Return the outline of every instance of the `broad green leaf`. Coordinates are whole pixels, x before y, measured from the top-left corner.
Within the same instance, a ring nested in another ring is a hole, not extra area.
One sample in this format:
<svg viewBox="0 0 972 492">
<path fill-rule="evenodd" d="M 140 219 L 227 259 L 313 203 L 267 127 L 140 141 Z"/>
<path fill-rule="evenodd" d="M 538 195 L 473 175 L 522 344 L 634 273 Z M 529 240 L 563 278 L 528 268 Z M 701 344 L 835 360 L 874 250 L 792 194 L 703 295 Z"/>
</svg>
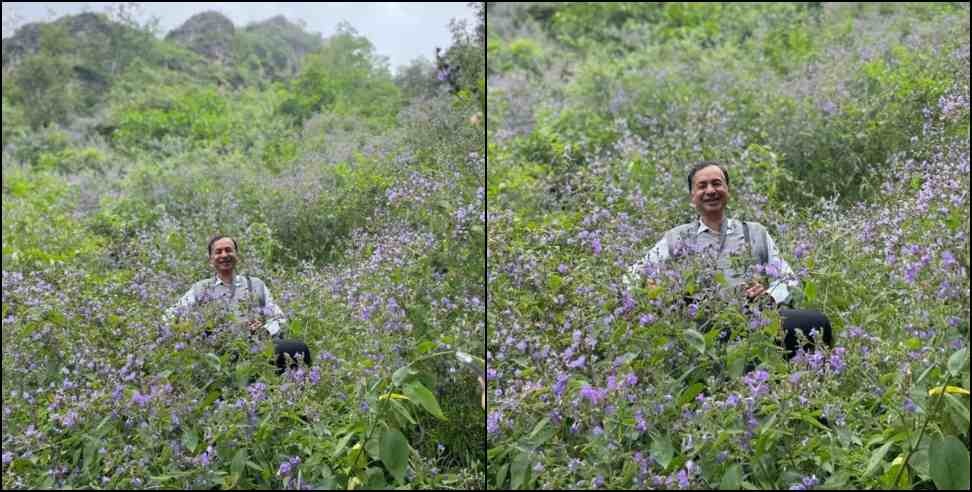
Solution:
<svg viewBox="0 0 972 492">
<path fill-rule="evenodd" d="M 233 474 L 242 475 L 245 466 L 248 459 L 247 451 L 246 448 L 242 448 L 237 451 L 234 457 L 231 464 L 231 471 Z"/>
<path fill-rule="evenodd" d="M 518 490 L 527 484 L 531 468 L 532 457 L 532 453 L 528 451 L 521 451 L 514 460 L 511 467 L 511 484 L 510 486 L 512 490 Z"/>
<path fill-rule="evenodd" d="M 667 469 L 674 455 L 674 449 L 672 445 L 670 437 L 668 435 L 664 435 L 655 438 L 652 443 L 651 450 L 652 457 L 661 465 L 663 469 Z"/>
<path fill-rule="evenodd" d="M 930 475 L 939 490 L 970 490 L 970 460 L 969 453 L 964 444 L 956 436 L 950 435 L 941 440 L 934 441 L 929 447 L 929 455 Z"/>
<path fill-rule="evenodd" d="M 392 377 L 392 381 L 395 386 L 399 386 L 407 379 L 418 374 L 415 370 L 408 366 L 405 366 L 400 368 L 394 372 Z"/>
<path fill-rule="evenodd" d="M 812 303 L 816 300 L 817 291 L 815 283 L 809 281 L 805 281 L 804 292 L 805 298 L 808 303 Z"/>
<path fill-rule="evenodd" d="M 339 442 L 332 454 L 332 459 L 337 459 L 341 454 L 344 450 L 353 436 L 355 432 L 348 432 Z"/>
<path fill-rule="evenodd" d="M 399 483 L 403 483 L 408 462 L 409 447 L 406 439 L 402 433 L 396 429 L 389 429 L 384 432 L 381 441 L 381 460 L 392 475 Z"/>
<path fill-rule="evenodd" d="M 194 453 L 199 441 L 198 434 L 194 430 L 190 429 L 183 433 L 182 439 L 182 443 L 185 448 L 189 451 Z"/>
<path fill-rule="evenodd" d="M 705 354 L 706 346 L 705 339 L 703 335 L 697 331 L 693 329 L 689 329 L 684 331 L 687 336 L 687 340 L 690 346 L 701 354 Z"/>
<path fill-rule="evenodd" d="M 494 485 L 494 489 L 500 490 L 504 489 L 509 464 L 507 463 L 498 468 Z"/>
<path fill-rule="evenodd" d="M 703 383 L 699 382 L 692 385 L 685 389 L 682 393 L 677 402 L 678 405 L 680 406 L 690 402 L 700 393 L 704 390 L 705 386 Z"/>
<path fill-rule="evenodd" d="M 719 488 L 721 490 L 739 490 L 740 488 L 741 475 L 740 470 L 740 465 L 734 464 L 727 469 L 721 480 Z"/>
<path fill-rule="evenodd" d="M 413 402 L 417 402 L 434 416 L 442 420 L 447 420 L 442 411 L 433 393 L 421 383 L 417 381 L 413 381 L 405 386 L 403 390 L 406 396 Z"/>
<path fill-rule="evenodd" d="M 954 376 L 960 375 L 967 359 L 968 355 L 968 348 L 966 347 L 952 354 L 948 362 L 948 371 Z"/>
<path fill-rule="evenodd" d="M 894 443 L 888 442 L 873 452 L 866 469 L 864 473 L 864 477 L 868 477 L 874 473 L 882 462 L 883 458 Z"/>
</svg>

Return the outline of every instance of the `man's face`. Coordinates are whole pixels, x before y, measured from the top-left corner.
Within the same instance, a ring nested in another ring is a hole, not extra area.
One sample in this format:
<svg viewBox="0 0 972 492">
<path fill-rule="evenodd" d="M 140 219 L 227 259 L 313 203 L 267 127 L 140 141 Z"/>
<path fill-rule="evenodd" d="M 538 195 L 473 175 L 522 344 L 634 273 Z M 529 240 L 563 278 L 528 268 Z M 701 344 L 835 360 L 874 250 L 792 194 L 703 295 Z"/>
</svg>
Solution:
<svg viewBox="0 0 972 492">
<path fill-rule="evenodd" d="M 213 243 L 212 248 L 212 252 L 210 255 L 210 263 L 218 273 L 232 273 L 238 260 L 237 253 L 234 246 L 233 240 L 229 238 L 221 238 Z"/>
<path fill-rule="evenodd" d="M 693 184 L 691 194 L 692 202 L 700 214 L 706 214 L 723 211 L 729 198 L 729 191 L 722 170 L 716 166 L 709 166 L 697 171 L 693 177 Z"/>
</svg>

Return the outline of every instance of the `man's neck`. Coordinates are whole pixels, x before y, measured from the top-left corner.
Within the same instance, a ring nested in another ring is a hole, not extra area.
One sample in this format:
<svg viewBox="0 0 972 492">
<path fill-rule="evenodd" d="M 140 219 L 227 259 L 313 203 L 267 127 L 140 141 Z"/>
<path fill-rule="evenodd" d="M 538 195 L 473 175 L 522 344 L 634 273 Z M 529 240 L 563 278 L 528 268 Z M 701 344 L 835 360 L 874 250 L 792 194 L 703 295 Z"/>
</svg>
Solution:
<svg viewBox="0 0 972 492">
<path fill-rule="evenodd" d="M 219 272 L 217 275 L 224 284 L 232 285 L 234 281 L 235 277 L 235 272 L 223 273 L 225 272 Z"/>
<path fill-rule="evenodd" d="M 717 233 L 721 232 L 721 225 L 723 221 L 724 214 L 720 212 L 718 215 L 711 214 L 709 215 L 702 215 L 700 218 L 703 223 L 713 231 Z"/>
</svg>

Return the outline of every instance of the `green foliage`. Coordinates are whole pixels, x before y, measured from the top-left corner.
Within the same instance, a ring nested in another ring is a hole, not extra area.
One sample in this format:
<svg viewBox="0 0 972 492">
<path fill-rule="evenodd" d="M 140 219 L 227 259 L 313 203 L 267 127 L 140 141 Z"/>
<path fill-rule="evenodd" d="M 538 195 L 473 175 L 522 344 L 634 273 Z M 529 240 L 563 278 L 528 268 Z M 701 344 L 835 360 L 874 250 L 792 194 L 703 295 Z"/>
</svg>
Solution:
<svg viewBox="0 0 972 492">
<path fill-rule="evenodd" d="M 159 142 L 167 137 L 187 140 L 191 145 L 220 147 L 228 145 L 235 134 L 240 131 L 242 122 L 233 117 L 238 115 L 231 110 L 229 101 L 212 88 L 202 89 L 191 88 L 170 90 L 161 98 L 131 105 L 121 110 L 118 119 L 118 128 L 112 137 L 118 146 L 152 149 L 157 147 Z"/>
<path fill-rule="evenodd" d="M 3 179 L 3 262 L 5 268 L 27 271 L 69 263 L 81 263 L 101 251 L 102 242 L 98 238 L 87 234 L 83 226 L 74 217 L 76 195 L 62 179 L 49 174 L 32 173 L 21 169 L 5 168 Z"/>
<path fill-rule="evenodd" d="M 292 83 L 292 95 L 280 104 L 279 110 L 281 114 L 291 118 L 294 124 L 300 124 L 316 112 L 332 111 L 338 114 L 353 114 L 390 124 L 399 106 L 400 94 L 392 79 L 385 62 L 375 54 L 373 45 L 368 39 L 359 35 L 350 25 L 342 24 L 335 35 L 328 39 L 321 49 L 307 56 L 299 74 Z"/>
</svg>

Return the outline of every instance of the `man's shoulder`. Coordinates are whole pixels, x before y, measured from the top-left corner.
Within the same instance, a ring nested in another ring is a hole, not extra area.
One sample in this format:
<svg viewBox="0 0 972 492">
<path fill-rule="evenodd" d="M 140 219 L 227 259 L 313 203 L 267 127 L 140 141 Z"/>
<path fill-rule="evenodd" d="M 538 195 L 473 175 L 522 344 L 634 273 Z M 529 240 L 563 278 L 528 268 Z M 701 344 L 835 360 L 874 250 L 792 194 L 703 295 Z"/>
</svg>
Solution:
<svg viewBox="0 0 972 492">
<path fill-rule="evenodd" d="M 692 232 L 698 227 L 698 221 L 678 225 L 666 231 L 665 236 L 675 236 L 681 234 Z"/>
</svg>

